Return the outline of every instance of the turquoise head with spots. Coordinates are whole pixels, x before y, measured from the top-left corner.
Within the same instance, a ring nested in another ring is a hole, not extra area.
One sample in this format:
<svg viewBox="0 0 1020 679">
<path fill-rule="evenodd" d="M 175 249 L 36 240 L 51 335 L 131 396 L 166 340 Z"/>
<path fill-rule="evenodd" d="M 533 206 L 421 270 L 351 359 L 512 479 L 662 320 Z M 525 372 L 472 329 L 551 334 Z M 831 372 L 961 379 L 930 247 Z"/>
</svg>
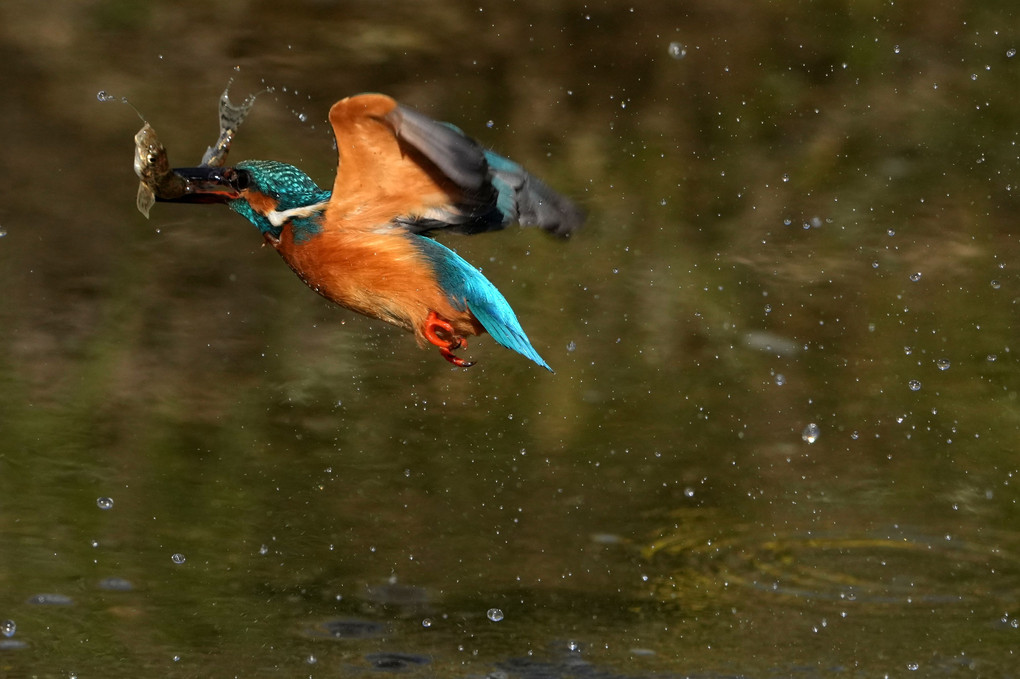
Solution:
<svg viewBox="0 0 1020 679">
<path fill-rule="evenodd" d="M 331 192 L 322 190 L 309 176 L 294 166 L 282 162 L 250 160 L 242 162 L 235 166 L 240 196 L 228 202 L 230 208 L 247 219 L 263 233 L 279 237 L 284 222 L 288 221 L 293 225 L 296 241 L 306 240 L 321 230 L 321 224 L 318 215 L 304 215 L 281 219 L 286 211 L 320 204 L 329 200 Z"/>
</svg>

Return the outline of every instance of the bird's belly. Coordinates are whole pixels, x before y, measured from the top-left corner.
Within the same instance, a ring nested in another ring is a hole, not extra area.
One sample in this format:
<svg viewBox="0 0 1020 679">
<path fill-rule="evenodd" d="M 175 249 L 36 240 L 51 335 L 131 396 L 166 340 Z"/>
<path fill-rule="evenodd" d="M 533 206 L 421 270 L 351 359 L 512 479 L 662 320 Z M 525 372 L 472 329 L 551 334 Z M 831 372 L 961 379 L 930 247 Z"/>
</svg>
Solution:
<svg viewBox="0 0 1020 679">
<path fill-rule="evenodd" d="M 434 311 L 447 320 L 462 334 L 480 334 L 481 326 L 468 309 L 456 310 L 440 286 L 430 264 L 405 237 L 328 238 L 326 233 L 303 243 L 295 244 L 284 233 L 277 250 L 302 280 L 316 292 L 338 305 L 412 331 L 422 341 L 422 330 L 429 312 Z"/>
</svg>

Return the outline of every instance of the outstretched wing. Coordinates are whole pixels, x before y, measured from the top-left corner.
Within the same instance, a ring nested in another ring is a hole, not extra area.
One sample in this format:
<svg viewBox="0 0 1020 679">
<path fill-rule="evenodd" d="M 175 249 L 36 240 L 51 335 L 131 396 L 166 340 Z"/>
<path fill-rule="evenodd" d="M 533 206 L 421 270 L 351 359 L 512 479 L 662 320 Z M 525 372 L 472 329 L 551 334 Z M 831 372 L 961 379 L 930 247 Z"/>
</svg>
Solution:
<svg viewBox="0 0 1020 679">
<path fill-rule="evenodd" d="M 339 165 L 331 208 L 341 210 L 347 222 L 353 216 L 362 217 L 367 229 L 380 224 L 386 216 L 418 234 L 442 228 L 468 234 L 500 229 L 513 223 L 539 227 L 558 235 L 567 235 L 583 222 L 583 212 L 513 161 L 487 150 L 454 126 L 441 123 L 396 103 L 392 98 L 378 94 L 364 94 L 339 101 L 330 111 L 330 120 L 337 138 Z"/>
</svg>

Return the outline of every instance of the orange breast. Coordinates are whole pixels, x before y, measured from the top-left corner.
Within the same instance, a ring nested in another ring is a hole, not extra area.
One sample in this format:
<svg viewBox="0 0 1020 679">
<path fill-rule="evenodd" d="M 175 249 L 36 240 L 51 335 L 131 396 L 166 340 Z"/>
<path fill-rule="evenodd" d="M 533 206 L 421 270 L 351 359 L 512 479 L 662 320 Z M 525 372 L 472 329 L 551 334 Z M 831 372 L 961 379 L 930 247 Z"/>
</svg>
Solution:
<svg viewBox="0 0 1020 679">
<path fill-rule="evenodd" d="M 420 344 L 426 342 L 421 332 L 430 310 L 451 323 L 460 335 L 477 335 L 485 331 L 469 310 L 458 311 L 450 303 L 438 283 L 428 262 L 415 247 L 410 235 L 400 231 L 370 232 L 330 227 L 309 239 L 299 243 L 294 242 L 292 229 L 288 223 L 284 228 L 276 248 L 283 258 L 304 282 L 317 292 L 338 305 L 387 322 L 414 332 Z"/>
</svg>

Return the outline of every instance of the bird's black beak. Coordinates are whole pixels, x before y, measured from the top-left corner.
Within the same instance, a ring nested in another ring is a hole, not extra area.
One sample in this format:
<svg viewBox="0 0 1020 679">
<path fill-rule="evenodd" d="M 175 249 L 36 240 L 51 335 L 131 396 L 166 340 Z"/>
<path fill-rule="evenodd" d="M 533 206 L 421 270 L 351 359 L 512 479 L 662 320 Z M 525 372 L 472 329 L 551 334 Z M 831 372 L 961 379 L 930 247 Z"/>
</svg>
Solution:
<svg viewBox="0 0 1020 679">
<path fill-rule="evenodd" d="M 220 167 L 201 166 L 188 168 L 175 168 L 171 170 L 174 176 L 173 183 L 183 185 L 181 189 L 165 193 L 163 197 L 157 191 L 156 200 L 162 202 L 191 203 L 225 203 L 240 197 L 242 191 L 246 189 L 250 182 L 250 174 L 245 170 L 229 167 Z"/>
</svg>

